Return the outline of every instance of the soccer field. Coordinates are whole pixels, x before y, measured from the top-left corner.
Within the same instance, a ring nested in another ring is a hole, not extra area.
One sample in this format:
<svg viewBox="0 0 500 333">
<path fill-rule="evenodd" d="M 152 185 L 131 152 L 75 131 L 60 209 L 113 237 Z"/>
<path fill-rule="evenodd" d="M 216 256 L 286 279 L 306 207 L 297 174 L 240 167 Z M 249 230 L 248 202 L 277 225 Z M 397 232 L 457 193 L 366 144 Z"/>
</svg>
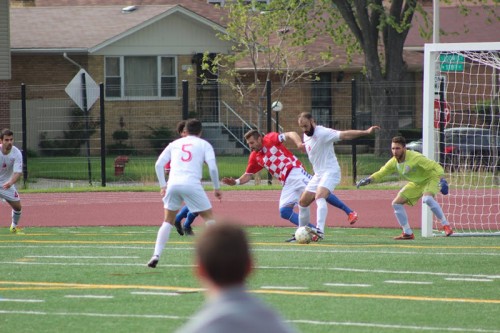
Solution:
<svg viewBox="0 0 500 333">
<path fill-rule="evenodd" d="M 496 237 L 450 237 L 418 238 L 413 241 L 395 242 L 395 229 L 363 228 L 327 228 L 325 241 L 307 245 L 284 243 L 284 235 L 292 234 L 293 228 L 247 227 L 256 261 L 256 268 L 249 281 L 249 289 L 274 307 L 301 332 L 500 332 L 500 242 Z M 173 231 L 157 269 L 146 268 L 154 246 L 157 227 L 137 227 L 26 228 L 26 235 L 11 235 L 6 227 L 0 229 L 1 264 L 0 269 L 0 332 L 173 332 L 194 314 L 204 301 L 202 290 L 193 275 L 193 238 L 181 237 Z"/>
</svg>

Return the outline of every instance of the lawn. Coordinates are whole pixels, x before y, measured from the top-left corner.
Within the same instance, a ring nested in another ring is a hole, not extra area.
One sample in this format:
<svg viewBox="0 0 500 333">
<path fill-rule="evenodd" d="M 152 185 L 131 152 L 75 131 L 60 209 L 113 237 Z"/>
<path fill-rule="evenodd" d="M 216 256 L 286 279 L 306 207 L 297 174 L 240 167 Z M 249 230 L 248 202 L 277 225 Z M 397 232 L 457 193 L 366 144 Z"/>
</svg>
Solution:
<svg viewBox="0 0 500 333">
<path fill-rule="evenodd" d="M 257 267 L 249 282 L 249 290 L 269 303 L 302 332 L 500 332 L 500 273 L 499 269 L 500 245 L 495 237 L 418 238 L 410 242 L 394 242 L 394 229 L 359 228 L 329 228 L 324 242 L 305 245 L 283 243 L 284 237 L 292 232 L 292 228 L 246 228 L 250 236 Z M 184 323 L 201 305 L 204 299 L 199 283 L 193 276 L 193 238 L 180 237 L 174 231 L 156 270 L 144 266 L 151 256 L 157 231 L 156 227 L 77 227 L 73 228 L 28 228 L 25 235 L 11 235 L 6 228 L 0 228 L 0 245 L 2 252 L 0 271 L 0 326 L 2 332 L 171 332 Z"/>
</svg>

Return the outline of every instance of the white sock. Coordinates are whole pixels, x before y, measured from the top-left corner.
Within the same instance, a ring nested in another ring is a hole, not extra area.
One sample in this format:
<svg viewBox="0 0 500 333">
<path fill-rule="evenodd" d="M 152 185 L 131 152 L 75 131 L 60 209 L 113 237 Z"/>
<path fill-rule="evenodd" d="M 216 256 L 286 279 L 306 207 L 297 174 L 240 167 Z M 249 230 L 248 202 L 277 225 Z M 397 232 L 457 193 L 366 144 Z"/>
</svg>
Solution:
<svg viewBox="0 0 500 333">
<path fill-rule="evenodd" d="M 21 211 L 18 211 L 12 210 L 12 222 L 11 226 L 13 227 L 17 227 L 19 221 L 21 216 Z"/>
<path fill-rule="evenodd" d="M 310 208 L 308 207 L 303 207 L 299 205 L 298 204 L 299 210 L 299 227 L 302 226 L 307 226 L 310 222 Z"/>
<path fill-rule="evenodd" d="M 167 242 L 168 242 L 172 226 L 171 224 L 167 222 L 163 222 L 161 227 L 159 229 L 157 235 L 156 243 L 155 244 L 154 255 L 160 257 Z"/>
<path fill-rule="evenodd" d="M 413 233 L 408 223 L 408 218 L 403 204 L 393 204 L 394 212 L 399 224 L 403 228 L 403 232 L 406 234 L 410 235 Z"/>
<path fill-rule="evenodd" d="M 211 220 L 207 220 L 205 223 L 206 227 L 207 226 L 215 225 L 216 221 L 212 219 Z"/>
<path fill-rule="evenodd" d="M 433 197 L 428 195 L 424 195 L 426 196 L 423 196 L 423 203 L 425 203 L 431 210 L 437 218 L 441 221 L 442 225 L 449 225 L 449 224 L 445 217 L 441 207 Z"/>
<path fill-rule="evenodd" d="M 319 231 L 324 232 L 326 221 L 327 214 L 328 212 L 327 203 L 325 198 L 318 198 L 317 200 L 316 198 L 317 210 L 317 224 L 316 226 Z"/>
</svg>

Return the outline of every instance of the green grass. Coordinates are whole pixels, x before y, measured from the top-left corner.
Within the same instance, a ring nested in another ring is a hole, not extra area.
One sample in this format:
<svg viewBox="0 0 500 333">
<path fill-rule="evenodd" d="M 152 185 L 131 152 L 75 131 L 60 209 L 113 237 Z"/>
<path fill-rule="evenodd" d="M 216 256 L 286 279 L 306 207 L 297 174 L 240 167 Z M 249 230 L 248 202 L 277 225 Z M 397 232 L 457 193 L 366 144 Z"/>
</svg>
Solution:
<svg viewBox="0 0 500 333">
<path fill-rule="evenodd" d="M 89 161 L 90 163 L 90 181 L 97 183 L 101 181 L 101 160 L 97 157 L 93 157 L 88 160 L 84 157 L 30 157 L 28 160 L 28 183 L 36 183 L 38 179 L 59 179 L 81 181 L 85 181 L 89 180 Z M 131 156 L 125 167 L 125 172 L 123 176 L 114 176 L 114 161 L 115 157 L 108 157 L 106 160 L 106 177 L 108 182 L 126 181 L 131 182 L 156 183 L 156 177 L 154 166 L 157 156 Z M 220 177 L 238 177 L 245 172 L 248 160 L 248 156 L 218 156 L 217 161 Z M 386 162 L 386 158 L 376 158 L 370 154 L 358 155 L 357 169 L 358 167 L 358 175 L 365 175 L 373 173 L 377 170 Z M 338 155 L 339 162 L 343 173 L 344 186 L 350 186 L 352 182 L 352 159 L 351 155 Z M 312 168 L 306 154 L 298 154 L 299 159 L 304 163 L 306 169 L 312 172 Z M 267 171 L 263 170 L 260 174 L 263 183 L 267 183 Z M 205 168 L 203 178 L 208 181 L 209 177 L 207 168 Z"/>
<path fill-rule="evenodd" d="M 249 281 L 248 288 L 277 309 L 302 332 L 446 332 L 499 332 L 500 284 L 499 266 L 500 248 L 497 238 L 481 237 L 419 238 L 410 242 L 396 242 L 391 238 L 400 231 L 393 229 L 333 228 L 327 229 L 325 242 L 307 245 L 287 244 L 282 241 L 293 232 L 291 228 L 247 228 L 256 260 L 256 269 Z M 157 227 L 136 227 L 27 228 L 26 235 L 11 235 L 6 228 L 0 228 L 0 244 L 2 251 L 0 270 L 0 326 L 2 332 L 173 332 L 198 310 L 204 299 L 199 283 L 193 276 L 192 238 L 180 237 L 174 231 L 156 270 L 144 267 L 152 253 Z"/>
</svg>

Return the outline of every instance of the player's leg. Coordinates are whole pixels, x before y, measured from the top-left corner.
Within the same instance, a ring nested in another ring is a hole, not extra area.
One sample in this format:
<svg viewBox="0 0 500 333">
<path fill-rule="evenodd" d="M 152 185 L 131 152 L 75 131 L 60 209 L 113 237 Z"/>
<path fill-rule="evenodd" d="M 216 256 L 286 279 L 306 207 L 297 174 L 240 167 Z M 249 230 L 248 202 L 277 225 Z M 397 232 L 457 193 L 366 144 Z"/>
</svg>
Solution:
<svg viewBox="0 0 500 333">
<path fill-rule="evenodd" d="M 184 231 L 186 235 L 193 236 L 194 234 L 194 233 L 191 226 L 195 219 L 199 214 L 198 213 L 194 213 L 188 212 L 186 219 L 184 222 L 183 227 Z"/>
<path fill-rule="evenodd" d="M 409 183 L 402 188 L 396 197 L 392 202 L 392 208 L 393 206 L 395 216 L 397 220 L 403 231 L 401 235 L 393 239 L 398 240 L 409 240 L 414 239 L 414 235 L 412 230 L 409 224 L 408 217 L 404 205 L 407 204 L 413 205 L 413 201 L 409 201 L 409 197 L 410 198 L 417 196 L 417 201 L 419 197 L 419 190 L 414 183 Z"/>
<path fill-rule="evenodd" d="M 428 206 L 436 217 L 439 219 L 443 227 L 446 236 L 449 236 L 453 234 L 453 231 L 443 212 L 443 211 L 439 203 L 433 198 L 440 189 L 439 177 L 434 178 L 436 179 L 432 179 L 426 184 L 423 195 L 422 202 Z"/>
<path fill-rule="evenodd" d="M 154 252 L 152 257 L 148 263 L 148 267 L 154 268 L 157 266 L 160 257 L 163 251 L 165 246 L 169 239 L 172 227 L 171 221 L 175 219 L 176 211 L 165 209 L 165 216 L 164 221 L 157 232 L 157 236 L 155 244 Z"/>
<path fill-rule="evenodd" d="M 215 223 L 211 204 L 206 193 L 201 185 L 200 186 L 186 189 L 186 194 L 184 198 L 185 203 L 191 213 L 195 214 L 199 214 L 204 220 L 206 225 L 210 225 Z"/>
<path fill-rule="evenodd" d="M 184 232 L 181 223 L 184 218 L 186 218 L 189 212 L 189 210 L 187 206 L 185 204 L 176 215 L 175 218 L 175 222 L 174 224 L 179 235 L 183 236 L 184 234 Z"/>
<path fill-rule="evenodd" d="M 325 229 L 326 221 L 328 210 L 326 199 L 331 193 L 335 187 L 339 184 L 340 180 L 340 174 L 332 172 L 330 173 L 326 173 L 321 176 L 316 190 L 315 197 L 317 208 L 317 222 L 316 227 L 320 233 L 324 233 Z"/>
<path fill-rule="evenodd" d="M 335 195 L 332 193 L 329 194 L 326 199 L 327 203 L 344 211 L 348 216 L 348 223 L 353 224 L 358 221 L 358 214 L 349 207 L 343 202 Z"/>
<path fill-rule="evenodd" d="M 10 205 L 11 209 L 12 207 L 10 232 L 12 233 L 23 234 L 22 229 L 18 227 L 19 221 L 20 221 L 22 208 L 20 198 L 15 187 L 14 186 L 6 190 L 1 190 L 0 197 L 4 199 Z"/>
<path fill-rule="evenodd" d="M 148 267 L 155 268 L 163 251 L 165 246 L 169 239 L 173 223 L 177 212 L 182 205 L 183 200 L 178 190 L 182 190 L 182 186 L 169 186 L 163 199 L 164 205 L 164 220 L 158 231 L 156 239 L 155 244 L 153 255 L 150 260 L 147 264 Z"/>
</svg>

